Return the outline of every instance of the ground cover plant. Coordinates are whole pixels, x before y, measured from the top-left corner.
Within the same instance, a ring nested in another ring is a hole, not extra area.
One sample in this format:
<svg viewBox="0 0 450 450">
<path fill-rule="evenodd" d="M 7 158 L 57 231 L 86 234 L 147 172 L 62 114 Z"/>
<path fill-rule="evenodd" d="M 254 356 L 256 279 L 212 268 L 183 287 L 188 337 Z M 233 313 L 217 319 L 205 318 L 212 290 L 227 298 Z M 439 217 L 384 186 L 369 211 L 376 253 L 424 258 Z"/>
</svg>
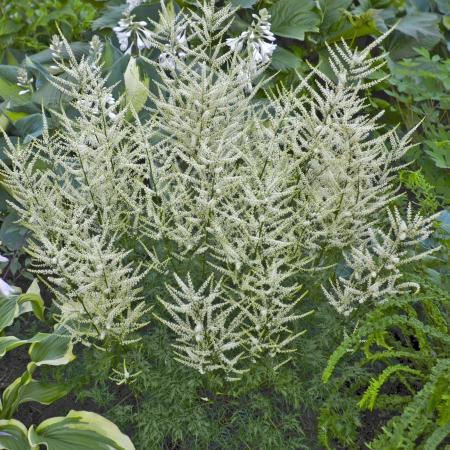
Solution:
<svg viewBox="0 0 450 450">
<path fill-rule="evenodd" d="M 70 43 L 61 26 L 45 51 L 20 57 L 2 68 L 3 130 L 1 167 L 3 224 L 1 228 L 3 276 L 1 287 L 3 308 L 18 301 L 16 285 L 45 285 L 51 314 L 47 324 L 80 356 L 73 363 L 40 368 L 41 379 L 56 392 L 63 381 L 70 380 L 73 404 L 93 403 L 94 413 L 62 413 L 28 432 L 16 421 L 7 424 L 35 445 L 46 445 L 36 437 L 52 424 L 59 435 L 68 437 L 67 421 L 94 421 L 117 430 L 117 448 L 312 448 L 440 448 L 448 444 L 448 272 L 449 224 L 447 179 L 448 119 L 444 90 L 448 83 L 446 39 L 448 20 L 445 4 L 345 2 L 339 5 L 284 0 L 252 2 L 129 2 L 107 4 L 93 12 L 86 42 Z M 86 448 L 102 448 L 99 439 L 89 435 Z M 113 424 L 95 413 L 99 412 L 130 435 L 133 445 Z"/>
</svg>

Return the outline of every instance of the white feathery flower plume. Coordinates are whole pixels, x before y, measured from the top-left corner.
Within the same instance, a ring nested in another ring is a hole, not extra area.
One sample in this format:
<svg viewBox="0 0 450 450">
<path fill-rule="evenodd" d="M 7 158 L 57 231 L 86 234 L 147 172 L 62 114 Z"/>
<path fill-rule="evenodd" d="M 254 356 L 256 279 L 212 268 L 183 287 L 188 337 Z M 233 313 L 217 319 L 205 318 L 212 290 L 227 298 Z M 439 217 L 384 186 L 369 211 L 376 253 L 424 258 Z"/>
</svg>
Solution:
<svg viewBox="0 0 450 450">
<path fill-rule="evenodd" d="M 9 203 L 32 233 L 28 248 L 36 273 L 47 278 L 54 291 L 59 319 L 79 342 L 103 345 L 111 339 L 133 343 L 137 330 L 146 324 L 146 312 L 154 306 L 154 315 L 173 332 L 176 360 L 201 372 L 222 371 L 231 379 L 240 377 L 250 363 L 263 356 L 275 359 L 296 350 L 301 333 L 297 324 L 308 312 L 301 311 L 303 284 L 320 283 L 313 274 L 324 271 L 333 280 L 323 286 L 325 298 L 341 313 L 349 316 L 361 303 L 381 303 L 390 295 L 417 287 L 403 278 L 403 265 L 426 256 L 419 244 L 432 232 L 432 219 L 414 215 L 410 206 L 405 217 L 387 208 L 398 195 L 395 184 L 412 132 L 399 139 L 394 130 L 379 133 L 378 115 L 372 116 L 366 110 L 365 89 L 377 82 L 366 78 L 384 64 L 384 56 L 371 57 L 370 50 L 380 43 L 383 36 L 361 51 L 351 50 L 345 41 L 329 49 L 333 80 L 312 66 L 310 75 L 293 87 L 268 90 L 265 103 L 254 102 L 264 78 L 254 87 L 251 82 L 263 72 L 275 48 L 267 11 L 262 10 L 242 36 L 223 41 L 235 13 L 230 4 L 220 9 L 210 0 L 199 3 L 195 10 L 182 10 L 175 18 L 162 1 L 159 22 L 148 20 L 154 31 L 145 31 L 143 21 L 134 23 L 129 13 L 115 29 L 124 51 L 131 51 L 137 32 L 141 37 L 140 49 L 151 46 L 160 52 L 160 61 L 145 59 L 159 74 L 156 92 L 148 93 L 153 107 L 147 118 L 129 114 L 130 108 L 117 101 L 100 68 L 99 55 L 76 59 L 66 41 L 52 43 L 56 66 L 68 76 L 52 78 L 59 91 L 70 98 L 77 114 L 55 113 L 62 124 L 57 135 L 50 136 L 44 123 L 43 137 L 25 145 L 8 143 L 9 166 L 0 160 L 2 180 L 16 201 Z M 344 261 L 352 275 L 335 279 L 335 262 Z M 63 50 L 69 57 L 60 59 Z"/>
</svg>

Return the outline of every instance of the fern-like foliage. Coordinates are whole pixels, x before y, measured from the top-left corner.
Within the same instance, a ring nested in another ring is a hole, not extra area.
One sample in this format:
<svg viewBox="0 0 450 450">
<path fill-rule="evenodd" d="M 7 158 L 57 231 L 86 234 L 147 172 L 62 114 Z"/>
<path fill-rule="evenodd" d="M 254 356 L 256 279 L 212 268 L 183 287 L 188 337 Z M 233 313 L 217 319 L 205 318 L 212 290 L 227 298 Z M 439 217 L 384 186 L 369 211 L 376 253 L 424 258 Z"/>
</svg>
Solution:
<svg viewBox="0 0 450 450">
<path fill-rule="evenodd" d="M 450 437 L 450 359 L 450 296 L 439 289 L 428 286 L 424 293 L 413 297 L 407 296 L 392 299 L 368 314 L 360 327 L 343 341 L 330 358 L 322 380 L 327 383 L 343 363 L 364 369 L 365 376 L 354 378 L 349 370 L 337 378 L 337 385 L 350 382 L 357 389 L 344 389 L 343 395 L 352 395 L 360 409 L 387 411 L 392 418 L 368 447 L 375 450 L 388 449 L 435 449 Z M 323 425 L 334 414 L 333 407 L 330 402 L 322 412 Z M 345 437 L 323 432 L 322 441 L 329 446 L 331 437 L 342 441 Z"/>
<path fill-rule="evenodd" d="M 72 102 L 70 110 L 59 113 L 61 128 L 57 134 L 37 139 L 27 145 L 10 146 L 11 167 L 3 165 L 4 183 L 16 198 L 14 205 L 24 224 L 34 232 L 28 247 L 39 273 L 51 282 L 61 314 L 59 318 L 79 341 L 98 344 L 113 337 L 127 343 L 145 322 L 145 311 L 158 303 L 162 308 L 154 314 L 175 333 L 178 360 L 203 372 L 222 369 L 231 378 L 239 376 L 249 363 L 265 353 L 272 357 L 293 352 L 293 341 L 302 334 L 296 324 L 306 313 L 300 310 L 305 274 L 316 273 L 345 255 L 353 274 L 349 280 L 339 279 L 323 291 L 338 311 L 348 315 L 365 301 L 381 302 L 390 294 L 417 286 L 400 281 L 400 266 L 412 260 L 406 252 L 431 233 L 431 219 L 425 219 L 408 210 L 406 221 L 396 211 L 389 214 L 386 207 L 396 196 L 395 178 L 400 159 L 410 147 L 408 135 L 400 139 L 393 130 L 381 133 L 376 118 L 366 113 L 364 91 L 375 82 L 365 80 L 384 63 L 384 57 L 370 55 L 382 37 L 361 51 L 351 50 L 345 42 L 329 49 L 334 80 L 311 66 L 311 74 L 294 88 L 267 91 L 264 103 L 257 96 L 265 87 L 264 72 L 275 45 L 267 11 L 262 10 L 248 30 L 235 39 L 223 40 L 235 12 L 229 5 L 220 9 L 211 0 L 199 3 L 197 12 L 186 10 L 175 16 L 162 2 L 160 17 L 145 34 L 145 47 L 152 47 L 157 58 L 145 60 L 158 73 L 145 113 L 140 115 L 121 98 L 116 98 L 101 71 L 101 46 L 97 38 L 91 43 L 92 53 L 77 62 L 66 42 L 55 39 L 52 45 L 55 62 L 64 74 L 52 81 Z M 121 40 L 127 38 L 125 22 L 117 30 Z M 69 59 L 63 59 L 62 47 L 66 47 Z"/>
</svg>

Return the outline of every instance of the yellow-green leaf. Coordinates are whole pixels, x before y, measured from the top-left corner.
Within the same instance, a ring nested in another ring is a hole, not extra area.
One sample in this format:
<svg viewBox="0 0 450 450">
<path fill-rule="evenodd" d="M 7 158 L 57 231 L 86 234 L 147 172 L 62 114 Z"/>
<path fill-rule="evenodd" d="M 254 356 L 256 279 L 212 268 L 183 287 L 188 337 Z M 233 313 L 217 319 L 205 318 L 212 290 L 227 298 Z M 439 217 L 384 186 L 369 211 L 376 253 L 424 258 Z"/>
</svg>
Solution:
<svg viewBox="0 0 450 450">
<path fill-rule="evenodd" d="M 140 79 L 138 67 L 135 58 L 131 57 L 124 74 L 125 92 L 125 96 L 126 102 L 132 106 L 137 114 L 144 106 L 148 96 L 149 80 L 146 76 L 143 80 Z"/>
<path fill-rule="evenodd" d="M 105 418 L 95 413 L 83 411 L 70 411 L 66 417 L 58 417 L 49 419 L 41 423 L 36 429 L 32 426 L 29 431 L 29 440 L 32 445 L 45 445 L 48 450 L 94 450 L 136 450 L 129 437 L 122 433 L 117 426 Z"/>
<path fill-rule="evenodd" d="M 48 365 L 54 366 L 67 364 L 75 359 L 75 356 L 72 351 L 73 345 L 69 336 L 55 333 L 47 335 L 42 339 L 37 342 L 35 342 L 30 346 L 29 353 L 32 363 L 37 366 Z M 42 336 L 40 332 L 37 336 Z"/>
<path fill-rule="evenodd" d="M 32 447 L 29 443 L 27 435 L 27 428 L 20 422 L 14 419 L 9 420 L 0 420 L 0 450 L 37 450 L 37 447 Z"/>
<path fill-rule="evenodd" d="M 35 315 L 38 319 L 43 320 L 44 316 L 43 315 L 45 309 L 43 300 L 40 293 L 40 289 L 38 285 L 37 279 L 34 279 L 32 283 L 28 289 L 26 293 L 20 295 L 18 300 L 19 306 L 19 314 L 27 312 L 33 311 Z"/>
</svg>

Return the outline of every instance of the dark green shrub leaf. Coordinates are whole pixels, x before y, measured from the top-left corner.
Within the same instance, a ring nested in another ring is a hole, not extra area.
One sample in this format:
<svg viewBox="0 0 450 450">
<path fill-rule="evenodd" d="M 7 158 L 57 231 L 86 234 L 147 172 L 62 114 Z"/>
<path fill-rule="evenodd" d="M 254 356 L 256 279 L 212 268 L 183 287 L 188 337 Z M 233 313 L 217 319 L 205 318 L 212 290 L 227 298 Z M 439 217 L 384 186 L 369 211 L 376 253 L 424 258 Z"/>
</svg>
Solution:
<svg viewBox="0 0 450 450">
<path fill-rule="evenodd" d="M 319 16 L 314 10 L 314 0 L 280 0 L 269 9 L 272 16 L 272 31 L 279 36 L 303 40 L 305 32 L 313 31 L 317 33 L 320 22 Z"/>
</svg>

